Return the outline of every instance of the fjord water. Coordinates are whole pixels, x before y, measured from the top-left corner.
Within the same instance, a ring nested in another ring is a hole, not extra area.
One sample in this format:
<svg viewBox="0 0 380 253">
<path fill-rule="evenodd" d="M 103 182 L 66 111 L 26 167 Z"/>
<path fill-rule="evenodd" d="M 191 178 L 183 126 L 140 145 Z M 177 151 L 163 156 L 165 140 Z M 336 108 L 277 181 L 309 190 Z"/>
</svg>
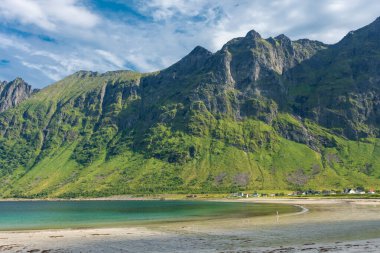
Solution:
<svg viewBox="0 0 380 253">
<path fill-rule="evenodd" d="M 281 214 L 299 211 L 299 208 L 291 205 L 267 204 L 239 203 L 199 201 L 139 201 L 134 201 L 8 201 L 0 202 L 0 230 L 48 229 L 61 228 L 84 228 L 97 227 L 118 226 L 147 223 L 210 219 L 249 217 L 265 215 L 275 215 L 277 211 Z"/>
</svg>

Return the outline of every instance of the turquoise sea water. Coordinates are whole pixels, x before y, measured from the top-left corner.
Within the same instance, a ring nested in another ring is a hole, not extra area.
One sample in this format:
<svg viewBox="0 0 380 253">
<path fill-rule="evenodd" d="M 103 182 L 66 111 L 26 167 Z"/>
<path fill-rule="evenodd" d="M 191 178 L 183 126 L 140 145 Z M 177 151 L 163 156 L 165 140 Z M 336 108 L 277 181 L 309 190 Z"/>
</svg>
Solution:
<svg viewBox="0 0 380 253">
<path fill-rule="evenodd" d="M 297 207 L 288 205 L 268 204 L 238 203 L 198 201 L 18 201 L 14 202 L 10 201 L 0 202 L 0 230 L 46 229 L 53 228 L 82 228 L 116 226 L 127 226 L 131 224 L 193 220 L 247 217 L 265 215 L 275 215 L 278 210 L 280 214 L 300 211 Z"/>
</svg>

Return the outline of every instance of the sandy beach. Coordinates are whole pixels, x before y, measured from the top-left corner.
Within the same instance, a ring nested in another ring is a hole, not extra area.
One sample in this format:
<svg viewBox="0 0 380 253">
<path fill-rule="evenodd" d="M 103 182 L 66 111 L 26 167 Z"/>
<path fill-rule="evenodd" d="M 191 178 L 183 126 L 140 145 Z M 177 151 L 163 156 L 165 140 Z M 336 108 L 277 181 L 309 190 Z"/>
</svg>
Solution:
<svg viewBox="0 0 380 253">
<path fill-rule="evenodd" d="M 223 252 L 227 253 L 248 252 L 272 253 L 295 252 L 380 252 L 380 200 L 340 199 L 271 199 L 240 199 L 234 200 L 224 199 L 218 201 L 235 201 L 290 204 L 302 206 L 302 211 L 295 214 L 273 215 L 262 217 L 184 222 L 178 222 L 114 228 L 45 230 L 35 231 L 12 231 L 0 232 L 0 252 L 206 252 Z"/>
</svg>

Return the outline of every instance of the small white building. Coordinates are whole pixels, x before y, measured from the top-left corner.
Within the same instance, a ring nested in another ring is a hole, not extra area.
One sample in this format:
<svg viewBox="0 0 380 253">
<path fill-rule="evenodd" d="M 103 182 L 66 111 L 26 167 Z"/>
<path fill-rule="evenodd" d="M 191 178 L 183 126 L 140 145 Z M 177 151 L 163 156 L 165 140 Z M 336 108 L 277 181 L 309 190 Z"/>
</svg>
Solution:
<svg viewBox="0 0 380 253">
<path fill-rule="evenodd" d="M 358 194 L 356 189 L 350 189 L 348 192 L 348 194 Z"/>
</svg>

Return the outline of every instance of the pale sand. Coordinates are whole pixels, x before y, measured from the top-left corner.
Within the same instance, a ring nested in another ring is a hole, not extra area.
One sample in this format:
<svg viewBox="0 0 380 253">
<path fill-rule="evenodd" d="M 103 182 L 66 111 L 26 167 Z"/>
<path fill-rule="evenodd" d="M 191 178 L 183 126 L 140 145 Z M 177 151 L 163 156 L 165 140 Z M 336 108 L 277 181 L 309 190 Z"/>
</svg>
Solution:
<svg viewBox="0 0 380 253">
<path fill-rule="evenodd" d="M 191 222 L 180 222 L 118 228 L 77 229 L 7 232 L 0 232 L 0 252 L 193 252 L 223 252 L 227 253 L 248 252 L 270 253 L 299 252 L 380 252 L 380 201 L 375 200 L 293 199 L 269 199 L 260 199 L 220 200 L 224 201 L 239 201 L 294 204 L 303 206 L 305 210 L 297 214 L 261 217 L 251 218 L 214 220 Z"/>
<path fill-rule="evenodd" d="M 380 199 L 347 199 L 343 198 L 339 199 L 317 198 L 245 198 L 247 199 L 242 198 L 241 199 L 237 199 L 232 201 L 244 202 L 265 203 L 291 204 L 298 205 L 310 205 L 314 204 L 321 205 L 340 204 L 349 203 L 353 204 L 376 205 L 380 205 Z M 220 201 L 230 201 L 227 199 L 223 200 Z"/>
</svg>

